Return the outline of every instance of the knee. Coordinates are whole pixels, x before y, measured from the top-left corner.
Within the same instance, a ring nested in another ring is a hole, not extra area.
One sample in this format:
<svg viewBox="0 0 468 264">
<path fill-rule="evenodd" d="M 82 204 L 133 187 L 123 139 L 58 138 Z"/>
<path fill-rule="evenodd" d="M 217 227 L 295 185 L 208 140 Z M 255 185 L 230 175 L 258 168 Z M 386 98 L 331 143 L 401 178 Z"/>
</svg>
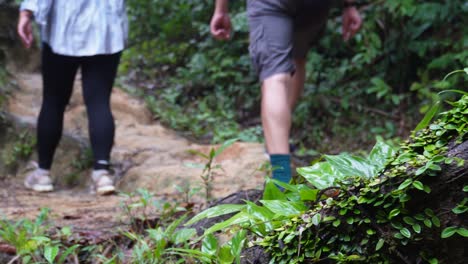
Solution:
<svg viewBox="0 0 468 264">
<path fill-rule="evenodd" d="M 291 83 L 292 77 L 292 75 L 288 73 L 283 73 L 279 74 L 276 74 L 271 76 L 267 78 L 263 81 L 263 86 L 268 87 L 272 87 L 272 86 L 276 87 L 276 86 L 280 87 L 284 87 L 288 88 Z"/>
</svg>

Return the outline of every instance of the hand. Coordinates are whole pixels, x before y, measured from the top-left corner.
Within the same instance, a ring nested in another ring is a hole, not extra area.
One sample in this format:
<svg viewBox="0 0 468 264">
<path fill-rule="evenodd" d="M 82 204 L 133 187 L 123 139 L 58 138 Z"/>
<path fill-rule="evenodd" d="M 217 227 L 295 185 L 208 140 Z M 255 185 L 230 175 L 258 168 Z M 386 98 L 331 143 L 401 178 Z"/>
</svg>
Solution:
<svg viewBox="0 0 468 264">
<path fill-rule="evenodd" d="M 33 42 L 34 38 L 32 30 L 32 21 L 31 16 L 32 18 L 32 12 L 27 10 L 22 10 L 24 11 L 20 11 L 19 21 L 18 22 L 17 31 L 20 37 L 23 44 L 26 48 L 30 48 Z"/>
<path fill-rule="evenodd" d="M 215 12 L 211 20 L 210 26 L 210 30 L 212 35 L 215 39 L 222 40 L 228 40 L 230 37 L 232 28 L 231 27 L 231 21 L 228 13 L 223 13 Z"/>
<path fill-rule="evenodd" d="M 342 21 L 343 19 L 342 30 L 342 34 L 344 41 L 347 41 L 351 38 L 358 32 L 361 27 L 362 23 L 362 20 L 360 15 L 358 11 L 355 7 L 347 7 L 343 12 L 343 16 Z"/>
</svg>

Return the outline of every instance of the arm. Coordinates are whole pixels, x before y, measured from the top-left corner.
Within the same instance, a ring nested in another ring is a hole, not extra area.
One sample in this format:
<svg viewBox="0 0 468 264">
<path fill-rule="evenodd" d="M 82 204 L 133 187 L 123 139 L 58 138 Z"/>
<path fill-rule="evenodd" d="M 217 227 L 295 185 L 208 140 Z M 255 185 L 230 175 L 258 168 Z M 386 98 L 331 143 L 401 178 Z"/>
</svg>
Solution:
<svg viewBox="0 0 468 264">
<path fill-rule="evenodd" d="M 34 38 L 32 28 L 32 20 L 34 8 L 34 7 L 33 3 L 32 5 L 28 5 L 28 3 L 31 4 L 32 1 L 25 1 L 22 5 L 20 10 L 18 23 L 17 27 L 17 31 L 23 44 L 26 48 L 30 48 L 33 42 Z"/>
<path fill-rule="evenodd" d="M 231 23 L 229 15 L 228 4 L 228 0 L 216 0 L 214 13 L 210 25 L 210 31 L 214 38 L 224 40 L 229 39 L 231 34 Z"/>
<path fill-rule="evenodd" d="M 361 27 L 362 23 L 362 20 L 358 10 L 357 9 L 355 5 L 354 6 L 355 2 L 354 0 L 344 0 L 344 6 L 342 24 L 343 22 L 342 29 L 343 38 L 346 42 L 347 41 L 351 38 L 358 32 Z"/>
</svg>

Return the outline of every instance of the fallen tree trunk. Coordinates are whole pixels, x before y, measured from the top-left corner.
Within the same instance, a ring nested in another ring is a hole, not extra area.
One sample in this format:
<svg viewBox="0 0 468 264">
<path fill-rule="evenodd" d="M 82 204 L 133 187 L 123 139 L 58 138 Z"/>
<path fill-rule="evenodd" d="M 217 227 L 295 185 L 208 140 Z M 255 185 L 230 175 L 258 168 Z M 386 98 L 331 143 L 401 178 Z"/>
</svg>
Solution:
<svg viewBox="0 0 468 264">
<path fill-rule="evenodd" d="M 458 203 L 468 196 L 463 190 L 463 184 L 468 184 L 468 140 L 458 145 L 452 144 L 447 154 L 448 157 L 455 157 L 465 161 L 464 166 L 450 165 L 446 165 L 437 177 L 430 177 L 426 183 L 433 190 L 429 194 L 416 190 L 409 193 L 412 198 L 410 203 L 407 204 L 408 211 L 420 211 L 421 208 L 427 209 L 431 209 L 438 218 L 440 223 L 440 227 L 430 228 L 424 239 L 417 241 L 412 241 L 404 246 L 389 242 L 395 239 L 392 224 L 391 222 L 384 224 L 375 223 L 375 214 L 377 210 L 372 206 L 358 206 L 364 212 L 362 213 L 372 218 L 373 225 L 377 230 L 375 235 L 385 239 L 389 245 L 380 251 L 388 251 L 393 263 L 428 263 L 417 253 L 422 252 L 434 253 L 426 259 L 438 259 L 439 263 L 446 263 L 457 264 L 468 263 L 468 256 L 466 250 L 467 241 L 466 237 L 456 235 L 445 239 L 441 238 L 441 233 L 444 228 L 451 226 L 455 226 L 464 227 L 468 226 L 468 217 L 451 213 L 452 208 L 456 207 Z M 265 264 L 270 263 L 271 257 L 267 251 L 262 246 L 254 246 L 243 251 L 242 263 L 247 264 Z M 332 208 L 326 212 L 326 215 L 333 216 L 345 224 L 346 222 L 348 215 L 340 216 L 339 208 Z M 353 225 L 353 234 L 367 234 L 369 225 Z M 335 260 L 314 261 L 310 260 L 303 263 L 336 263 Z M 375 247 L 369 247 L 369 251 L 375 251 Z M 324 238 L 332 234 L 324 234 Z M 322 218 L 326 216 L 323 211 Z M 282 250 L 286 250 L 285 246 Z"/>
</svg>

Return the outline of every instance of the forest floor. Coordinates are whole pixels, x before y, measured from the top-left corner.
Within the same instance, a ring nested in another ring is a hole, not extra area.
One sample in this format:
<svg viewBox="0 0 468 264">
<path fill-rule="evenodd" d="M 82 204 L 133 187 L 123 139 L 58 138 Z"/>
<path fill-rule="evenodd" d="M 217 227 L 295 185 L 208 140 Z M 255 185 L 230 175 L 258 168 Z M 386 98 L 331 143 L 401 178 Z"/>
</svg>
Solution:
<svg viewBox="0 0 468 264">
<path fill-rule="evenodd" d="M 208 154 L 213 147 L 218 149 L 219 145 L 200 145 L 180 136 L 155 121 L 141 100 L 131 97 L 120 89 L 114 89 L 112 97 L 112 108 L 116 123 L 115 143 L 112 154 L 112 162 L 120 168 L 118 175 L 118 189 L 124 193 L 131 193 L 140 188 L 147 189 L 163 201 L 181 201 L 190 192 L 191 199 L 185 199 L 185 202 L 201 205 L 206 202 L 201 177 L 203 168 L 192 164 L 204 165 L 206 161 L 188 151 L 193 150 Z M 16 174 L 0 177 L 0 216 L 13 220 L 25 218 L 34 219 L 39 213 L 41 208 L 49 208 L 51 218 L 57 226 L 72 226 L 78 230 L 102 230 L 119 228 L 127 222 L 122 203 L 128 203 L 130 198 L 118 194 L 104 197 L 100 197 L 90 192 L 89 171 L 80 174 L 79 184 L 72 186 L 57 183 L 56 191 L 49 193 L 36 193 L 23 188 L 24 171 L 21 167 Z M 220 198 L 240 190 L 262 188 L 266 172 L 259 170 L 266 161 L 263 144 L 235 142 L 214 160 L 222 169 L 216 169 L 212 182 L 213 189 L 211 193 L 213 198 Z M 7 105 L 7 111 L 17 119 L 34 129 L 40 106 L 41 90 L 41 78 L 39 73 L 16 74 L 18 86 Z M 87 124 L 86 111 L 82 99 L 80 78 L 77 78 L 73 95 L 65 116 L 64 134 L 87 141 Z M 61 146 L 62 150 L 58 151 L 52 171 L 52 177 L 59 182 L 64 167 L 70 166 L 78 158 L 60 154 L 68 151 L 67 146 Z M 186 189 L 185 193 L 179 189 Z"/>
</svg>

